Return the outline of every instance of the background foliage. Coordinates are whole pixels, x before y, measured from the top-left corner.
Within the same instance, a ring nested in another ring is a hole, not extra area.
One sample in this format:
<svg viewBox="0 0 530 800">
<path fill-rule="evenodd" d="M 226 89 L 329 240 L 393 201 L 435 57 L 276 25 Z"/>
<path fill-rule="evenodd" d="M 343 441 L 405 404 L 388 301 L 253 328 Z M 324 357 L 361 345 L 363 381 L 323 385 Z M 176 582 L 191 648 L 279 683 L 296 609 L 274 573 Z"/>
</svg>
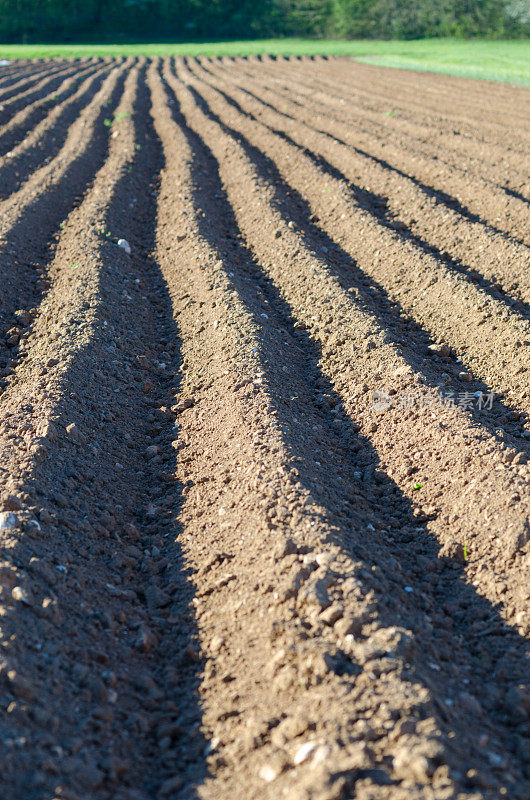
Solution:
<svg viewBox="0 0 530 800">
<path fill-rule="evenodd" d="M 500 38 L 514 36 L 527 36 L 530 32 L 530 0 L 0 0 L 0 42 L 109 41 L 154 39 L 188 41 L 194 40 L 293 36 L 343 38 L 411 38 L 443 36 Z"/>
</svg>

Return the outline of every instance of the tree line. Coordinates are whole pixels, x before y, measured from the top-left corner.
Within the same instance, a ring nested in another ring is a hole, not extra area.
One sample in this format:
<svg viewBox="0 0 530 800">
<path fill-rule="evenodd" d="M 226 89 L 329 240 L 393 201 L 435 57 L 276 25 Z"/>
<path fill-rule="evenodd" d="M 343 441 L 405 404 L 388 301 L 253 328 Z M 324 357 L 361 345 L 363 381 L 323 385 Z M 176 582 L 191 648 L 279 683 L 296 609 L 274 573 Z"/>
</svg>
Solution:
<svg viewBox="0 0 530 800">
<path fill-rule="evenodd" d="M 415 38 L 441 36 L 482 37 L 496 38 L 528 35 L 530 31 L 530 0 L 0 0 L 0 42 L 37 42 L 163 40 L 188 41 L 291 36 L 342 38 Z"/>
</svg>

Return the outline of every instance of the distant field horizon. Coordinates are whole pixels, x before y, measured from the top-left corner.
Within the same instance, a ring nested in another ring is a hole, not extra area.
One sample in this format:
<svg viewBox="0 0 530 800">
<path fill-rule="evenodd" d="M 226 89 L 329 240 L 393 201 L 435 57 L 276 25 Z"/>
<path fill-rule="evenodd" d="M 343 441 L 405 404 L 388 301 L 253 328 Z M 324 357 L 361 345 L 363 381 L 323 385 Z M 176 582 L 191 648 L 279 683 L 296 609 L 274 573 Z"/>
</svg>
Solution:
<svg viewBox="0 0 530 800">
<path fill-rule="evenodd" d="M 462 77 L 505 82 L 530 87 L 530 40 L 492 40 L 427 39 L 410 41 L 396 40 L 355 40 L 351 41 L 292 39 L 286 39 L 191 43 L 69 44 L 0 44 L 0 60 L 55 58 L 78 58 L 90 56 L 116 56 L 145 55 L 150 57 L 180 55 L 218 57 L 223 56 L 246 56 L 267 54 L 274 56 L 349 56 L 366 63 L 402 69 L 439 73 Z"/>
</svg>

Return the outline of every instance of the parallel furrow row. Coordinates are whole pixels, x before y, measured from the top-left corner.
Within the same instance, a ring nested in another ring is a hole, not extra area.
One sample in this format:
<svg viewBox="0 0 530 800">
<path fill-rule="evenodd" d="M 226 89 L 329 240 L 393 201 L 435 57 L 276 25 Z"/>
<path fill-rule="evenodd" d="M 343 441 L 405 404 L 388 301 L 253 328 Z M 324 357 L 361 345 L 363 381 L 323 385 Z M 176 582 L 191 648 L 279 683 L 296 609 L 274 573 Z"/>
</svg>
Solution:
<svg viewBox="0 0 530 800">
<path fill-rule="evenodd" d="M 411 144 L 410 137 L 401 137 L 401 141 L 379 121 L 371 129 L 363 130 L 347 113 L 338 118 L 330 117 L 329 110 L 315 102 L 314 93 L 309 93 L 302 103 L 290 87 L 283 91 L 269 89 L 257 72 L 246 71 L 242 88 L 249 96 L 264 102 L 267 97 L 271 98 L 269 105 L 287 119 L 302 120 L 315 132 L 324 134 L 333 143 L 348 146 L 352 156 L 363 160 L 367 165 L 377 166 L 392 175 L 404 177 L 436 203 L 456 212 L 466 219 L 485 225 L 493 232 L 506 233 L 517 240 L 525 239 L 525 232 L 528 228 L 527 207 L 524 199 L 507 194 L 505 185 L 499 186 L 493 184 L 489 170 L 486 177 L 473 175 L 473 166 L 468 159 L 456 171 L 454 164 L 444 164 L 444 151 L 437 149 L 435 159 L 431 153 L 420 156 L 416 145 Z M 232 71 L 224 69 L 222 74 L 228 77 Z M 506 177 L 504 172 L 501 180 L 504 185 Z M 252 91 L 253 82 L 257 88 Z"/>
<path fill-rule="evenodd" d="M 260 83 L 253 98 L 237 82 L 235 90 L 228 82 L 220 82 L 225 73 L 210 72 L 214 76 L 215 84 L 240 111 L 261 122 L 274 132 L 309 155 L 321 169 L 345 184 L 360 204 L 368 208 L 384 227 L 400 232 L 403 238 L 412 240 L 423 250 L 434 254 L 454 269 L 470 276 L 473 281 L 480 282 L 481 276 L 487 279 L 481 283 L 486 292 L 502 298 L 499 288 L 507 294 L 506 301 L 510 304 L 512 300 L 509 295 L 516 287 L 518 300 L 522 303 L 521 310 L 528 314 L 530 295 L 530 282 L 528 278 L 529 249 L 507 238 L 448 203 L 442 207 L 434 191 L 420 185 L 404 173 L 390 169 L 353 149 L 347 142 L 340 143 L 329 136 L 327 131 L 323 134 L 307 122 L 308 112 L 291 117 L 278 113 L 272 106 L 272 95 Z M 258 96 L 269 99 L 269 103 L 258 101 Z"/>
<path fill-rule="evenodd" d="M 203 93 L 214 115 L 221 112 L 230 124 L 233 137 L 247 144 L 247 150 L 263 156 L 263 164 L 271 163 L 275 181 L 285 180 L 306 202 L 335 247 L 387 292 L 390 298 L 418 320 L 435 338 L 442 337 L 472 370 L 498 393 L 504 393 L 519 411 L 528 411 L 528 345 L 522 343 L 530 340 L 530 322 L 457 272 L 444 262 L 384 225 L 353 196 L 349 188 L 321 169 L 307 154 L 240 112 L 213 87 L 187 73 L 191 84 Z M 458 307 L 458 314 L 447 315 L 447 309 L 452 306 Z"/>
<path fill-rule="evenodd" d="M 65 142 L 71 127 L 100 88 L 109 71 L 109 67 L 102 67 L 84 80 L 78 88 L 62 103 L 55 106 L 31 132 L 27 132 L 22 141 L 0 159 L 0 200 L 4 200 L 18 190 L 29 174 L 46 162 L 54 158 Z M 108 127 L 112 120 L 108 118 Z"/>
<path fill-rule="evenodd" d="M 525 129 L 525 110 L 529 102 L 526 90 L 521 87 L 473 81 L 441 74 L 435 75 L 400 70 L 386 71 L 348 59 L 332 59 L 317 56 L 308 59 L 274 58 L 263 56 L 250 61 L 261 66 L 277 67 L 276 74 L 282 74 L 288 79 L 290 70 L 285 71 L 285 66 L 294 66 L 293 74 L 303 74 L 307 80 L 327 80 L 326 85 L 346 87 L 352 99 L 362 98 L 363 104 L 377 102 L 376 108 L 381 108 L 381 102 L 392 100 L 402 107 L 403 112 L 433 125 L 441 113 L 450 115 L 453 121 L 464 123 L 469 120 L 480 124 L 485 123 L 495 129 L 503 125 L 506 112 L 514 115 L 514 130 Z M 225 63 L 240 63 L 242 59 L 224 59 Z M 487 106 L 484 101 L 485 94 L 491 99 L 493 105 Z"/>
<path fill-rule="evenodd" d="M 41 74 L 50 69 L 49 64 L 39 62 L 37 63 L 33 62 L 28 64 L 23 62 L 15 61 L 11 65 L 0 68 L 0 89 L 8 88 L 21 79 L 21 78 L 30 76 L 34 74 Z"/>
<path fill-rule="evenodd" d="M 33 103 L 28 104 L 12 117 L 8 124 L 2 127 L 0 134 L 0 152 L 3 157 L 18 144 L 40 123 L 44 121 L 48 114 L 52 113 L 76 91 L 78 87 L 87 76 L 97 74 L 101 69 L 109 71 L 113 66 L 101 62 L 76 71 L 72 76 L 66 78 L 58 89 L 51 95 L 47 93 Z"/>
<path fill-rule="evenodd" d="M 420 658 L 406 675 L 401 669 L 384 673 L 385 690 L 377 688 L 377 669 L 355 676 L 353 698 L 344 649 L 360 653 L 344 634 L 349 627 L 326 628 L 322 606 L 312 593 L 322 584 L 334 599 L 333 609 L 355 609 L 352 577 L 364 584 L 357 598 L 373 597 L 372 611 L 357 609 L 353 616 L 365 620 L 364 634 L 373 642 L 392 636 L 398 621 L 392 612 L 407 597 L 400 582 L 411 580 L 426 605 L 427 595 L 398 548 L 382 542 L 369 520 L 381 527 L 376 496 L 360 486 L 349 509 L 341 493 L 328 486 L 327 470 L 342 472 L 345 486 L 356 484 L 355 471 L 367 456 L 373 465 L 369 444 L 352 458 L 357 434 L 314 400 L 321 392 L 336 394 L 327 375 L 322 373 L 317 344 L 302 332 L 263 267 L 262 254 L 246 246 L 241 208 L 254 205 L 253 192 L 239 197 L 232 185 L 248 186 L 235 171 L 224 134 L 200 114 L 188 91 L 165 67 L 164 76 L 179 105 L 172 111 L 176 125 L 160 125 L 158 132 L 177 165 L 166 177 L 168 187 L 179 184 L 182 207 L 165 220 L 161 245 L 168 281 L 178 263 L 181 282 L 179 317 L 187 385 L 182 388 L 183 403 L 193 395 L 193 407 L 181 416 L 181 481 L 191 483 L 182 514 L 185 549 L 197 571 L 197 609 L 199 634 L 214 664 L 205 674 L 200 692 L 205 702 L 205 723 L 218 750 L 210 762 L 216 767 L 207 796 L 226 796 L 244 782 L 250 797 L 277 796 L 282 790 L 301 798 L 340 788 L 352 792 L 362 769 L 380 769 L 393 756 L 398 770 L 400 743 L 382 734 L 385 713 L 410 715 L 409 699 L 416 694 L 428 708 L 438 755 L 427 754 L 420 729 L 408 742 L 409 751 L 456 766 L 444 719 L 421 689 L 433 685 L 427 663 Z M 391 707 L 373 720 L 380 732 L 372 748 L 359 743 L 356 729 L 345 729 L 336 703 L 347 694 L 352 698 L 351 712 L 367 703 L 371 692 L 392 696 Z M 289 732 L 300 725 L 325 745 L 312 770 L 285 769 L 297 751 L 296 735 Z M 464 671 L 477 669 L 458 636 L 450 647 L 454 658 L 459 650 Z M 219 564 L 205 591 L 203 585 L 205 546 L 211 553 L 209 573 Z M 422 612 L 412 623 L 429 658 Z M 451 791 L 449 773 L 441 768 L 435 780 L 439 791 Z M 396 797 L 416 797 L 417 788 L 408 783 L 393 789 Z M 280 775 L 268 792 L 252 774 L 261 763 L 261 780 Z M 460 743 L 465 740 L 465 725 L 451 718 Z M 263 486 L 271 486 L 268 502 L 259 501 Z M 401 577 L 394 587 L 387 579 L 396 568 Z M 182 245 L 175 242 L 174 231 L 186 230 Z M 261 203 L 261 229 L 269 215 Z M 303 699 L 297 700 L 297 683 L 304 687 Z M 281 545 L 280 533 L 295 541 Z M 373 563 L 379 580 L 369 578 Z M 250 576 L 263 576 L 253 588 Z M 472 753 L 474 744 L 465 742 L 466 752 Z M 510 731 L 502 737 L 508 747 Z M 365 788 L 376 789 L 369 778 Z"/>
<path fill-rule="evenodd" d="M 434 179 L 438 182 L 446 176 L 450 179 L 453 171 L 468 179 L 480 180 L 490 191 L 496 189 L 504 199 L 509 198 L 529 201 L 528 190 L 525 186 L 526 176 L 523 166 L 524 157 L 520 154 L 509 168 L 502 156 L 502 168 L 496 168 L 500 158 L 492 157 L 487 146 L 476 146 L 470 137 L 470 152 L 462 153 L 447 146 L 447 142 L 438 142 L 435 132 L 418 131 L 410 122 L 405 112 L 398 116 L 394 114 L 393 109 L 383 108 L 375 111 L 351 105 L 351 98 L 347 92 L 342 93 L 336 87 L 328 86 L 324 92 L 318 92 L 309 84 L 302 93 L 304 103 L 318 104 L 324 114 L 355 128 L 357 135 L 370 137 L 374 145 L 381 148 L 381 158 L 386 158 L 396 146 L 418 160 L 418 168 L 423 167 L 426 183 Z M 280 79 L 281 85 L 286 85 L 287 94 L 294 91 L 298 94 L 302 89 L 293 77 L 292 84 Z M 517 189 L 527 192 L 526 196 L 517 197 Z M 466 203 L 473 206 L 473 192 Z M 511 188 L 515 195 L 507 194 L 506 185 Z M 260 68 L 253 73 L 260 74 Z"/>
<path fill-rule="evenodd" d="M 0 126 L 4 126 L 10 120 L 14 113 L 45 94 L 52 92 L 61 85 L 62 80 L 66 77 L 73 74 L 77 71 L 78 67 L 74 64 L 55 70 L 50 71 L 46 76 L 24 91 L 15 90 L 9 93 L 9 97 L 6 99 L 0 97 Z"/>
<path fill-rule="evenodd" d="M 396 72 L 386 78 L 384 84 L 377 80 L 378 69 L 355 64 L 355 71 L 344 70 L 344 61 L 337 60 L 325 65 L 319 70 L 303 65 L 293 70 L 295 81 L 297 76 L 313 87 L 324 101 L 329 95 L 345 99 L 368 116 L 373 112 L 380 114 L 391 109 L 397 127 L 405 122 L 420 140 L 437 140 L 448 150 L 482 159 L 492 152 L 508 154 L 511 148 L 524 151 L 526 119 L 528 104 L 525 90 L 519 87 L 503 87 L 503 94 L 499 95 L 499 87 L 494 84 L 483 87 L 481 95 L 476 92 L 476 83 L 471 82 L 468 92 L 462 91 L 462 81 L 457 79 L 451 97 L 451 91 L 446 93 L 435 87 L 434 80 L 441 84 L 448 79 L 430 76 L 412 75 L 414 85 L 407 88 L 400 79 L 403 73 Z M 484 93 L 489 92 L 495 110 L 485 107 Z M 506 113 L 514 120 L 508 132 L 504 123 Z M 378 100 L 378 82 L 383 92 Z M 434 96 L 429 108 L 429 94 Z M 282 74 L 276 69 L 276 75 Z"/>
<path fill-rule="evenodd" d="M 56 156 L 29 176 L 19 189 L 0 204 L 0 251 L 2 255 L 2 270 L 3 290 L 0 297 L 0 334 L 4 340 L 4 347 L 0 349 L 1 365 L 4 377 L 11 373 L 17 361 L 24 357 L 26 331 L 36 302 L 46 288 L 47 268 L 53 248 L 54 238 L 72 207 L 83 195 L 106 155 L 110 130 L 102 122 L 116 105 L 125 74 L 125 65 L 112 70 L 90 102 L 70 128 L 64 144 Z M 38 237 L 30 234 L 38 229 Z"/>
<path fill-rule="evenodd" d="M 473 538 L 474 563 L 469 565 L 471 579 L 476 580 L 475 571 L 487 570 L 479 589 L 497 601 L 496 585 L 502 585 L 509 573 L 512 589 L 505 610 L 513 621 L 522 607 L 519 578 L 526 559 L 517 552 L 526 541 L 523 509 L 513 508 L 511 524 L 507 522 L 515 485 L 524 483 L 528 468 L 523 465 L 528 448 L 524 440 L 509 437 L 505 444 L 487 415 L 469 417 L 463 410 L 447 411 L 447 421 L 431 415 L 427 395 L 441 384 L 447 391 L 458 387 L 458 382 L 448 380 L 445 363 L 439 371 L 402 342 L 399 330 L 393 331 L 394 343 L 385 320 L 365 311 L 362 306 L 376 308 L 374 289 L 355 277 L 356 266 L 310 219 L 311 212 L 291 185 L 285 185 L 273 163 L 240 135 L 200 110 L 200 103 L 195 112 L 204 131 L 213 129 L 220 142 L 217 147 L 231 153 L 230 165 L 224 167 L 231 180 L 227 186 L 234 195 L 231 204 L 242 216 L 239 225 L 291 305 L 295 304 L 297 316 L 323 348 L 331 378 L 357 422 L 375 443 L 388 467 L 397 473 L 403 490 L 416 502 L 422 496 L 414 495 L 415 478 L 408 477 L 406 450 L 410 450 L 415 472 L 433 487 L 424 491 L 426 515 L 437 517 L 432 523 L 442 542 L 447 522 L 467 516 L 466 526 L 458 535 Z M 377 414 L 369 407 L 372 390 L 385 387 L 406 397 L 425 394 L 425 406 L 401 410 L 396 402 L 393 411 L 376 424 Z M 470 452 L 482 466 L 480 481 L 473 483 L 467 479 Z M 493 450 L 505 464 L 502 470 L 492 469 L 489 454 Z M 200 87 L 212 108 L 220 104 L 209 90 Z M 488 512 L 484 507 L 484 497 L 495 497 L 495 506 Z M 445 449 L 449 440 L 465 443 L 465 448 Z M 377 350 L 378 366 L 375 374 L 371 352 Z M 469 504 L 478 516 L 474 525 L 470 518 Z M 496 412 L 504 417 L 511 411 L 500 406 Z M 182 73 L 186 84 L 194 82 L 190 73 Z M 255 207 L 250 208 L 251 187 L 256 196 Z M 483 514 L 488 518 L 489 531 L 483 531 Z M 498 516 L 501 505 L 507 516 Z M 291 270 L 292 284 L 285 283 Z M 463 495 L 460 486 L 470 485 Z M 406 448 L 397 450 L 396 440 Z M 495 516 L 500 521 L 494 533 Z M 245 173 L 245 182 L 236 176 Z M 270 214 L 266 226 L 264 214 Z"/>
<path fill-rule="evenodd" d="M 61 64 L 45 65 L 35 66 L 26 73 L 17 74 L 13 80 L 9 80 L 4 86 L 0 87 L 0 101 L 7 99 L 18 92 L 25 91 L 27 87 L 40 81 L 54 75 L 62 72 L 66 69 L 71 69 L 72 65 Z"/>
<path fill-rule="evenodd" d="M 129 70 L 117 111 L 119 136 L 111 141 L 109 156 L 80 207 L 70 213 L 50 269 L 50 288 L 33 323 L 26 361 L 21 363 L 1 401 L 2 474 L 17 521 L 9 537 L 4 535 L 2 559 L 4 586 L 16 583 L 18 592 L 4 591 L 3 636 L 14 643 L 2 651 L 2 693 L 31 705 L 31 717 L 12 711 L 9 734 L 13 743 L 25 736 L 25 747 L 3 757 L 2 785 L 11 797 L 65 797 L 145 798 L 155 796 L 165 773 L 172 779 L 184 756 L 159 743 L 193 721 L 193 660 L 185 653 L 193 630 L 187 606 L 189 593 L 180 563 L 171 516 L 176 498 L 171 482 L 166 482 L 167 499 L 159 489 L 162 473 L 171 469 L 171 421 L 156 409 L 167 401 L 178 362 L 177 341 L 162 282 L 148 254 L 154 233 L 156 183 L 161 157 L 149 120 L 144 65 Z M 170 454 L 163 465 L 148 461 L 149 448 L 156 439 L 164 440 Z M 134 251 L 131 257 L 116 245 L 120 236 L 126 236 Z M 13 496 L 24 502 L 22 511 L 13 506 Z M 44 376 L 36 366 L 49 360 Z M 160 505 L 168 503 L 167 519 Z M 15 635 L 23 625 L 24 639 Z"/>
</svg>

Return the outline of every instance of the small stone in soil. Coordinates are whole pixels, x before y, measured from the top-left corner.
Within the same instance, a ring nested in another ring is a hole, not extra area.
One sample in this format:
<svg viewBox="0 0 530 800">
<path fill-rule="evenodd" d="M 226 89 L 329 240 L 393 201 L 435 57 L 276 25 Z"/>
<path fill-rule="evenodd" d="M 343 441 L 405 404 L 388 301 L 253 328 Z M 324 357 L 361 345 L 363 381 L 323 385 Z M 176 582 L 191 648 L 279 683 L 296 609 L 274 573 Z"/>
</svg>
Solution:
<svg viewBox="0 0 530 800">
<path fill-rule="evenodd" d="M 130 245 L 127 240 L 123 239 L 119 239 L 118 242 L 118 247 L 122 248 L 129 256 L 131 253 L 131 249 Z"/>
</svg>

